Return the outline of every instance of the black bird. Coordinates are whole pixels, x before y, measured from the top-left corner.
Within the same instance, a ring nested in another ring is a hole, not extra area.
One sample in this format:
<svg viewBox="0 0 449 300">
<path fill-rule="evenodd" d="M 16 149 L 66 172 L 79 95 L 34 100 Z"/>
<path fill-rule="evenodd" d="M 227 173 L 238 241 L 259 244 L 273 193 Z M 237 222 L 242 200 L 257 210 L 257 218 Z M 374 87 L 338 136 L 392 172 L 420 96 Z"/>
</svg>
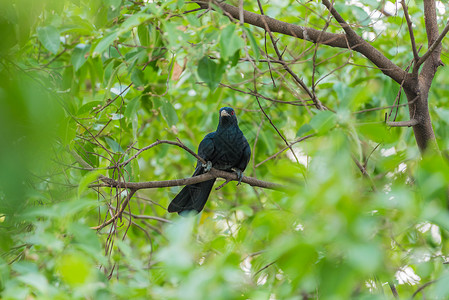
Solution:
<svg viewBox="0 0 449 300">
<path fill-rule="evenodd" d="M 243 177 L 243 173 L 250 159 L 251 151 L 249 144 L 238 126 L 238 122 L 234 110 L 229 107 L 222 107 L 219 112 L 219 123 L 216 131 L 206 135 L 199 145 L 198 150 L 198 155 L 208 163 L 203 165 L 199 160 L 192 176 L 200 175 L 209 171 L 211 167 L 221 170 L 228 171 L 234 171 L 238 174 L 240 184 Z M 215 178 L 207 181 L 195 184 L 185 186 L 171 202 L 168 208 L 168 212 L 177 212 L 181 215 L 183 212 L 194 211 L 198 213 L 203 209 L 208 198 L 215 181 Z"/>
</svg>

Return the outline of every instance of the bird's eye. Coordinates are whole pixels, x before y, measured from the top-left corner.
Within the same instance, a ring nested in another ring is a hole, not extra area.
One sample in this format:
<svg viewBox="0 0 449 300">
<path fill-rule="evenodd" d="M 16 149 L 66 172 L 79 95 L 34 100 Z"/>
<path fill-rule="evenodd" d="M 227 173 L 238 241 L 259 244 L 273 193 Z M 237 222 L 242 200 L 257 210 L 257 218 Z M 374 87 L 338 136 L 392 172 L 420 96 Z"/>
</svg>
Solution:
<svg viewBox="0 0 449 300">
<path fill-rule="evenodd" d="M 230 114 L 233 115 L 236 113 L 233 111 L 231 111 Z"/>
</svg>

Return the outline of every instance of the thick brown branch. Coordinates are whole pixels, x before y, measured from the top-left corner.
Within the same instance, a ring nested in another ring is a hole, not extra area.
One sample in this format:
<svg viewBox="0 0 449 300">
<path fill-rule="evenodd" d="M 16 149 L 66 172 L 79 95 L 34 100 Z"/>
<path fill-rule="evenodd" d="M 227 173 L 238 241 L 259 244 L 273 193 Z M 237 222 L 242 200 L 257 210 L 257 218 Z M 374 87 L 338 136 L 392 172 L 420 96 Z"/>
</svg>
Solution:
<svg viewBox="0 0 449 300">
<path fill-rule="evenodd" d="M 260 28 L 265 29 L 265 22 L 269 25 L 270 31 L 280 33 L 309 41 L 316 42 L 321 34 L 320 43 L 322 44 L 342 48 L 347 48 L 347 43 L 344 34 L 337 34 L 326 32 L 322 33 L 322 31 L 311 28 L 299 26 L 277 20 L 265 15 L 261 15 L 244 10 L 243 13 L 245 23 L 253 25 Z M 237 20 L 240 18 L 240 13 L 237 7 L 224 3 L 214 3 L 218 6 L 229 16 Z M 202 9 L 209 9 L 209 1 L 195 1 Z"/>
<path fill-rule="evenodd" d="M 213 168 L 207 173 L 192 177 L 180 179 L 160 181 L 136 182 L 124 182 L 115 180 L 104 176 L 100 176 L 100 180 L 104 182 L 104 184 L 96 184 L 90 186 L 92 187 L 109 187 L 128 188 L 134 190 L 157 188 L 159 188 L 188 185 L 206 181 L 215 178 L 221 178 L 232 181 L 238 181 L 237 174 L 219 170 Z M 242 182 L 249 184 L 249 185 L 264 188 L 278 190 L 284 190 L 287 188 L 279 184 L 264 181 L 249 177 L 244 176 Z"/>
</svg>

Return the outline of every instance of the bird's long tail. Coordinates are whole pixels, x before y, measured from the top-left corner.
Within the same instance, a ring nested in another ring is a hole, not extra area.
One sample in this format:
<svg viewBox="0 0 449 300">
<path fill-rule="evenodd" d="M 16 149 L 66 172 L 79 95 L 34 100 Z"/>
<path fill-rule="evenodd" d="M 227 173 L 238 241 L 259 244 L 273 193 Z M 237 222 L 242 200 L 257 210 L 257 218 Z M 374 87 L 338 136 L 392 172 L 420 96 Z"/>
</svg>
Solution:
<svg viewBox="0 0 449 300">
<path fill-rule="evenodd" d="M 195 211 L 198 213 L 203 209 L 206 203 L 215 181 L 215 178 L 207 181 L 198 183 L 191 185 L 186 185 L 176 196 L 171 202 L 168 208 L 168 212 L 177 212 L 179 214 L 185 211 Z"/>
</svg>

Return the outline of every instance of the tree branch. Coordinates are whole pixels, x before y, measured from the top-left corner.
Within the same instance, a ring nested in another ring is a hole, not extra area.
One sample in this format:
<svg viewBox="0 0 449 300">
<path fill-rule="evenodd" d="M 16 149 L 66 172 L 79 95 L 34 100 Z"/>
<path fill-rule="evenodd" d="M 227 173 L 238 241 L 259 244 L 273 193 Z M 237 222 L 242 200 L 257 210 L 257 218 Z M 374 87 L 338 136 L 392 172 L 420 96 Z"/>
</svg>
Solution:
<svg viewBox="0 0 449 300">
<path fill-rule="evenodd" d="M 312 42 L 339 48 L 351 49 L 362 54 L 366 57 L 374 64 L 385 74 L 400 84 L 407 73 L 391 61 L 380 52 L 361 37 L 356 34 L 352 29 L 346 27 L 345 31 L 354 32 L 349 35 L 345 34 L 341 34 L 331 33 L 306 27 L 295 25 L 277 20 L 267 16 L 243 10 L 243 14 L 245 23 L 264 29 L 266 28 L 265 23 L 267 24 L 271 32 L 276 32 Z M 224 3 L 212 2 L 221 9 L 224 14 L 232 19 L 240 19 L 240 12 L 237 7 Z M 202 9 L 210 9 L 210 1 L 195 1 Z M 324 4 L 328 3 L 331 8 L 329 1 L 323 0 Z M 408 86 L 408 81 L 406 81 L 405 86 Z"/>
<path fill-rule="evenodd" d="M 321 35 L 320 43 L 334 47 L 343 48 L 347 48 L 347 43 L 344 34 L 337 34 L 326 32 L 322 33 L 322 31 L 311 28 L 295 25 L 277 20 L 265 15 L 260 15 L 249 11 L 243 10 L 244 22 L 260 28 L 265 29 L 264 19 L 268 25 L 271 32 L 275 32 L 314 42 L 316 42 Z M 216 6 L 220 7 L 225 14 L 237 20 L 240 18 L 240 13 L 237 7 L 224 3 L 219 3 L 213 2 Z M 208 9 L 210 1 L 194 1 L 203 9 Z"/>
<path fill-rule="evenodd" d="M 412 298 L 412 299 L 416 297 L 415 296 L 425 288 L 430 285 L 436 282 L 438 279 L 437 280 L 433 280 L 426 283 L 421 286 L 413 293 Z"/>
<path fill-rule="evenodd" d="M 413 119 L 406 121 L 390 122 L 386 122 L 388 126 L 393 127 L 409 127 L 417 125 L 419 123 L 416 119 Z"/>
<path fill-rule="evenodd" d="M 288 149 L 295 144 L 307 139 L 316 135 L 315 133 L 305 136 L 301 137 L 296 140 L 276 153 L 259 163 L 255 166 L 255 168 L 259 167 L 259 166 L 268 161 L 275 158 L 283 152 Z"/>
<path fill-rule="evenodd" d="M 394 297 L 394 298 L 399 299 L 399 296 L 396 288 L 393 282 L 388 282 L 390 288 Z"/>
<path fill-rule="evenodd" d="M 231 181 L 238 181 L 237 174 L 213 168 L 207 173 L 196 176 L 187 178 L 170 180 L 141 182 L 124 182 L 115 180 L 101 175 L 99 178 L 105 184 L 93 184 L 89 187 L 105 187 L 126 188 L 134 190 L 169 187 L 189 185 L 198 183 L 217 178 L 222 178 Z M 287 190 L 285 186 L 278 184 L 260 180 L 251 177 L 243 176 L 242 182 L 246 183 L 252 186 L 276 190 Z"/>
<path fill-rule="evenodd" d="M 311 92 L 307 86 L 291 69 L 286 62 L 283 61 L 282 54 L 279 50 L 277 46 L 277 43 L 265 19 L 263 17 L 262 20 L 264 23 L 265 27 L 265 31 L 268 32 L 271 41 L 274 49 L 279 60 L 284 68 L 294 79 L 302 88 L 309 96 L 313 101 L 318 110 L 324 110 L 324 108 L 322 104 L 315 94 Z M 260 11 L 262 16 L 264 16 L 264 14 L 260 1 L 258 0 L 258 3 Z M 321 35 L 323 32 L 322 30 Z M 260 102 L 259 105 L 260 107 Z"/>
<path fill-rule="evenodd" d="M 386 57 L 379 51 L 357 34 L 341 16 L 335 9 L 333 5 L 327 0 L 322 0 L 322 2 L 328 9 L 334 18 L 335 18 L 346 33 L 347 40 L 351 48 L 352 49 L 360 53 L 366 57 L 379 68 L 385 74 L 390 77 L 398 83 L 402 82 L 406 76 L 407 73 L 391 61 Z"/>
<path fill-rule="evenodd" d="M 322 0 L 322 2 L 337 21 L 346 33 L 346 35 L 350 38 L 355 38 L 359 37 L 357 33 L 351 28 L 343 18 L 335 9 L 333 5 L 333 3 L 331 3 L 327 0 Z"/>
<path fill-rule="evenodd" d="M 119 164 L 120 167 L 126 166 L 130 162 L 143 152 L 152 148 L 160 144 L 169 144 L 177 146 L 185 150 L 195 157 L 198 160 L 203 163 L 206 163 L 206 161 L 189 148 L 186 146 L 178 139 L 178 142 L 171 141 L 167 140 L 158 140 L 150 145 L 140 149 L 137 153 L 132 156 L 127 160 L 126 161 Z M 109 168 L 114 168 L 115 166 L 111 167 Z"/>
<path fill-rule="evenodd" d="M 408 12 L 408 8 L 404 0 L 401 1 L 402 8 L 403 6 L 404 13 L 406 20 L 408 28 L 411 41 L 412 49 L 414 57 L 415 63 L 419 61 L 419 57 L 415 41 L 412 25 L 412 23 Z"/>
<path fill-rule="evenodd" d="M 442 32 L 438 37 L 432 44 L 429 48 L 427 52 L 420 58 L 416 64 L 416 68 L 420 68 L 418 67 L 427 60 L 433 52 L 441 43 L 443 39 L 449 31 L 449 20 Z"/>
<path fill-rule="evenodd" d="M 107 221 L 106 221 L 100 225 L 93 227 L 90 229 L 99 230 L 112 223 L 118 218 L 120 217 L 127 206 L 130 200 L 137 190 L 135 189 L 130 189 L 120 209 L 112 218 Z"/>
</svg>

